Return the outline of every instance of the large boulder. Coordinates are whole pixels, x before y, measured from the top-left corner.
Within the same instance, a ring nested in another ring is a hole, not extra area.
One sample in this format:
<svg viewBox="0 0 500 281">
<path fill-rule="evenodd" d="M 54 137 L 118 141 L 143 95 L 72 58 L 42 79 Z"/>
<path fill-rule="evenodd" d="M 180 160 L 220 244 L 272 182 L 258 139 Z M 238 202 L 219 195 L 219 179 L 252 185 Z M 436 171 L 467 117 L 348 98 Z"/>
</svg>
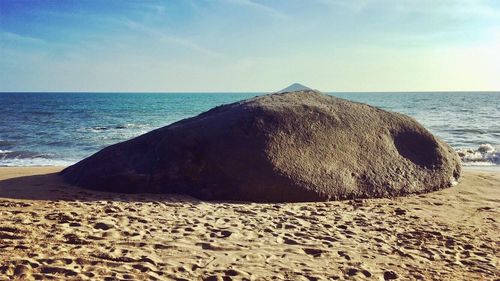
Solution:
<svg viewBox="0 0 500 281">
<path fill-rule="evenodd" d="M 398 196 L 432 191 L 448 187 L 458 180 L 461 170 L 460 159 L 451 147 L 433 135 L 413 119 L 402 114 L 386 111 L 367 105 L 329 96 L 310 90 L 267 95 L 217 107 L 194 117 L 177 122 L 127 141 L 110 146 L 62 171 L 62 176 L 67 182 L 86 188 L 106 191 L 136 193 L 140 192 L 185 194 L 208 200 L 236 200 L 262 202 L 318 201 L 343 199 Z"/>
</svg>

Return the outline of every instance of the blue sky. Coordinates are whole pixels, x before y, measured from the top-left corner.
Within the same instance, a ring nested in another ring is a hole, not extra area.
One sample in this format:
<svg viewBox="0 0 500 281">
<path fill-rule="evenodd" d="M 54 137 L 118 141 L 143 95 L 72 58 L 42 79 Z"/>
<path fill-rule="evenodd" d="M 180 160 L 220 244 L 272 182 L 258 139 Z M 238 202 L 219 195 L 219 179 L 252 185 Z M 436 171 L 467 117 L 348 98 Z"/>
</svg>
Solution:
<svg viewBox="0 0 500 281">
<path fill-rule="evenodd" d="M 114 1 L 68 0 L 54 1 L 0 0 L 0 91 L 275 91 L 296 81 L 323 91 L 399 91 L 500 90 L 500 1 L 462 0 L 289 0 L 264 1 L 256 0 Z"/>
</svg>

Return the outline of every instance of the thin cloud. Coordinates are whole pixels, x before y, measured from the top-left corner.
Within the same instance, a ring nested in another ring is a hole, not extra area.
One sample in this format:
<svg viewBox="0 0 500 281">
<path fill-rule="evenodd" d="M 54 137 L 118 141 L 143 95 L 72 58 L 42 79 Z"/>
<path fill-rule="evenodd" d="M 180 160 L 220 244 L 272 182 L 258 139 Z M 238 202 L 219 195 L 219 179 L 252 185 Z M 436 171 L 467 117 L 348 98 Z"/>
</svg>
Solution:
<svg viewBox="0 0 500 281">
<path fill-rule="evenodd" d="M 14 33 L 0 30 L 0 42 L 8 41 L 12 41 L 17 43 L 34 44 L 42 44 L 46 43 L 44 40 L 37 38 L 29 36 L 21 35 Z"/>
<path fill-rule="evenodd" d="M 496 18 L 496 19 L 500 18 L 500 11 L 492 6 L 486 3 L 481 1 L 461 0 L 457 0 L 451 11 L 455 11 L 459 15 L 466 17 L 477 17 L 492 18 Z"/>
<path fill-rule="evenodd" d="M 500 11 L 496 8 L 484 1 L 478 0 L 451 0 L 447 1 L 423 0 L 418 1 L 408 0 L 327 0 L 316 0 L 317 3 L 327 6 L 333 9 L 347 9 L 356 12 L 361 12 L 368 9 L 372 9 L 376 11 L 382 12 L 401 13 L 405 14 L 414 13 L 446 16 L 458 18 L 483 17 L 488 18 L 500 18 Z"/>
<path fill-rule="evenodd" d="M 439 2 L 427 0 L 428 1 L 402 1 L 394 3 L 390 1 L 387 1 L 383 4 L 388 12 L 394 12 L 406 14 L 415 13 L 426 15 L 443 16 L 449 18 L 465 19 L 472 18 L 477 18 L 481 19 L 490 18 L 499 18 L 500 14 L 499 10 L 483 1 L 473 0 L 455 0 L 444 2 Z M 373 3 L 372 4 L 377 5 L 377 3 Z"/>
<path fill-rule="evenodd" d="M 368 0 L 317 0 L 318 3 L 322 4 L 334 9 L 344 8 L 348 8 L 347 9 L 355 12 L 359 12 L 363 10 L 369 5 Z"/>
<path fill-rule="evenodd" d="M 281 18 L 285 18 L 288 16 L 286 15 L 280 11 L 270 6 L 265 5 L 251 0 L 224 0 L 225 2 L 248 7 L 252 8 L 252 9 L 260 11 L 270 15 L 273 16 Z"/>
<path fill-rule="evenodd" d="M 213 57 L 222 57 L 222 54 L 209 49 L 199 45 L 191 40 L 166 34 L 162 31 L 158 29 L 148 27 L 143 24 L 131 20 L 127 20 L 124 22 L 127 27 L 136 31 L 139 31 L 165 43 L 169 44 L 173 44 L 178 46 L 183 47 L 201 54 L 206 55 Z"/>
</svg>

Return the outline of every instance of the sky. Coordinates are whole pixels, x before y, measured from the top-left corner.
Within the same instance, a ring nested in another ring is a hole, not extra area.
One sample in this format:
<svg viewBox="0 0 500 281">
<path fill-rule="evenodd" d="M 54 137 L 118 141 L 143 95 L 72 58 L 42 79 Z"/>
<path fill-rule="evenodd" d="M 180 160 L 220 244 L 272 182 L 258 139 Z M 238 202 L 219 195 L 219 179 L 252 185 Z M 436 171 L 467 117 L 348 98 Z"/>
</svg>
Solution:
<svg viewBox="0 0 500 281">
<path fill-rule="evenodd" d="M 0 91 L 91 91 L 174 92 L 258 92 L 275 91 L 296 82 L 324 91 L 500 91 L 500 0 L 272 0 L 167 0 L 163 1 L 83 0 L 0 0 Z"/>
</svg>

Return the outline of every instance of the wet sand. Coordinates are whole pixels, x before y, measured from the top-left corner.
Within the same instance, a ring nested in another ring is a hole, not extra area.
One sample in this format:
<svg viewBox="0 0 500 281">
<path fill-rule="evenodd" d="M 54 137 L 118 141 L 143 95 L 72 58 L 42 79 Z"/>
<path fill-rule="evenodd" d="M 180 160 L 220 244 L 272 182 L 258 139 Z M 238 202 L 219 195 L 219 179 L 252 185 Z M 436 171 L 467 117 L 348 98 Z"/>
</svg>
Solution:
<svg viewBox="0 0 500 281">
<path fill-rule="evenodd" d="M 24 279 L 49 280 L 327 280 L 416 280 L 494 280 L 500 278 L 499 264 L 500 248 L 500 171 L 466 170 L 459 185 L 439 192 L 402 198 L 361 200 L 319 203 L 263 204 L 218 202 L 203 202 L 189 197 L 166 195 L 133 195 L 97 192 L 64 185 L 56 174 L 61 168 L 7 168 L 0 168 L 0 280 Z"/>
</svg>

